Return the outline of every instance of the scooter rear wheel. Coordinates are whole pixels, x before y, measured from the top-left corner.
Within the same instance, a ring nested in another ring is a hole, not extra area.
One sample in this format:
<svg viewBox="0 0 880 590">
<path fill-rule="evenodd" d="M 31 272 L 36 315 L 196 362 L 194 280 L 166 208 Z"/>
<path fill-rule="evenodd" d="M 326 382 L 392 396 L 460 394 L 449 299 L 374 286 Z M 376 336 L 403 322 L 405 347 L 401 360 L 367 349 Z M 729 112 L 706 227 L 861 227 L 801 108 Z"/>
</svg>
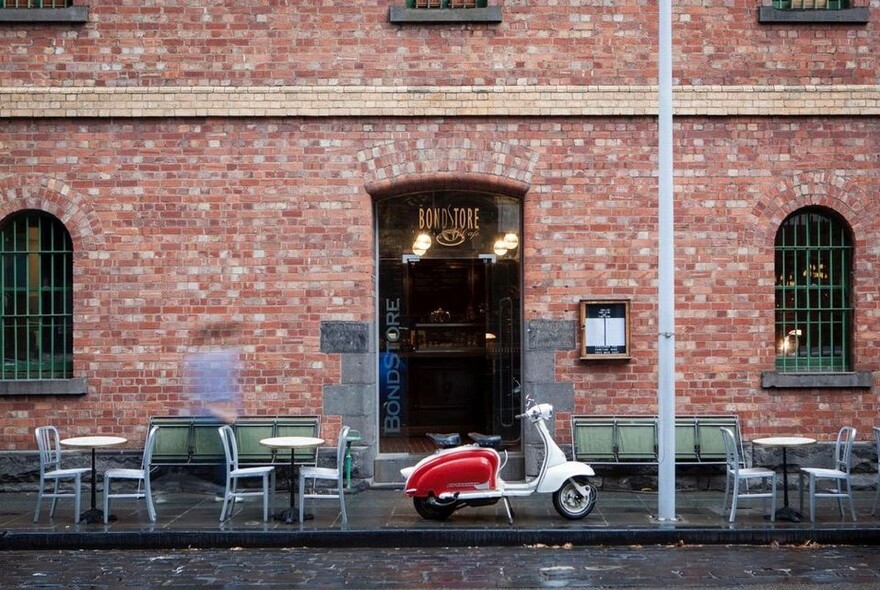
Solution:
<svg viewBox="0 0 880 590">
<path fill-rule="evenodd" d="M 441 521 L 446 520 L 456 509 L 456 500 L 450 500 L 446 502 L 441 501 L 432 495 L 428 497 L 414 497 L 413 502 L 415 509 L 419 515 L 426 519 Z"/>
<path fill-rule="evenodd" d="M 571 520 L 575 520 L 583 518 L 589 514 L 595 506 L 597 498 L 597 492 L 595 488 L 589 484 L 587 478 L 582 476 L 570 478 L 553 494 L 553 502 L 555 510 L 563 517 Z M 574 482 L 585 488 L 585 494 L 580 493 Z"/>
</svg>

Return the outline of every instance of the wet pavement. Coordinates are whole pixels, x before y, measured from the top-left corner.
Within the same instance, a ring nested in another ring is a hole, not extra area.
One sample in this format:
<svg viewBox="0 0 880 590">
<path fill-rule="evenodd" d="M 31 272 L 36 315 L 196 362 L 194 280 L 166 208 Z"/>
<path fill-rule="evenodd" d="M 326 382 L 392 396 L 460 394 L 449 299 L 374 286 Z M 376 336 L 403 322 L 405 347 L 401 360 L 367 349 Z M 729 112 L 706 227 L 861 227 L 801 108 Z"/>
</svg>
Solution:
<svg viewBox="0 0 880 590">
<path fill-rule="evenodd" d="M 7 564 L 0 586 L 20 588 L 251 588 L 430 588 L 465 589 L 496 588 L 664 588 L 785 589 L 824 588 L 869 590 L 880 586 L 880 555 L 874 546 L 821 546 L 813 544 L 795 547 L 723 546 L 669 546 L 583 547 L 561 546 L 418 548 L 374 548 L 202 549 L 151 551 L 14 551 L 0 554 Z"/>
<path fill-rule="evenodd" d="M 461 509 L 443 523 L 421 519 L 400 489 L 364 488 L 345 495 L 350 524 L 342 529 L 336 500 L 309 501 L 307 505 L 314 518 L 303 523 L 262 522 L 261 500 L 252 498 L 238 504 L 233 517 L 224 523 L 218 522 L 221 506 L 210 489 L 189 486 L 173 478 L 160 477 L 153 481 L 158 521 L 150 524 L 144 501 L 114 500 L 110 509 L 115 518 L 111 523 L 74 524 L 72 500 L 60 500 L 54 518 L 49 518 L 47 501 L 38 523 L 32 523 L 36 497 L 34 492 L 0 493 L 0 550 L 129 549 L 210 548 L 371 547 L 394 547 L 591 546 L 733 544 L 744 545 L 880 545 L 880 518 L 870 514 L 874 490 L 855 491 L 858 521 L 842 520 L 834 500 L 819 500 L 816 522 L 771 522 L 765 517 L 760 500 L 742 504 L 732 525 L 722 513 L 723 491 L 681 491 L 676 494 L 676 521 L 657 521 L 657 493 L 600 489 L 596 509 L 583 520 L 569 521 L 559 516 L 553 508 L 550 494 L 512 500 L 515 516 L 513 525 L 508 523 L 503 505 Z M 288 506 L 288 491 L 279 489 L 274 504 L 279 512 Z M 791 500 L 797 506 L 797 492 Z M 82 498 L 86 509 L 88 495 Z"/>
</svg>

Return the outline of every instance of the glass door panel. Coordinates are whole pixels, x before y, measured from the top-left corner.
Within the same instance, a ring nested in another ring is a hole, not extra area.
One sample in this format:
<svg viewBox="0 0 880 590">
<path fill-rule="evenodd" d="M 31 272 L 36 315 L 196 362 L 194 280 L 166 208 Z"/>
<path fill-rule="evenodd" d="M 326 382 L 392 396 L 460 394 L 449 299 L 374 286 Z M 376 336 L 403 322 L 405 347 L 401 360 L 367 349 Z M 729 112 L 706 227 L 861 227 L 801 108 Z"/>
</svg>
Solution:
<svg viewBox="0 0 880 590">
<path fill-rule="evenodd" d="M 379 266 L 379 349 L 378 353 L 380 452 L 399 452 L 406 449 L 406 438 L 423 437 L 426 432 L 481 432 L 501 435 L 510 442 L 519 440 L 520 424 L 512 417 L 520 411 L 521 322 L 520 283 L 520 201 L 505 196 L 453 191 L 414 194 L 378 201 L 376 207 Z"/>
</svg>

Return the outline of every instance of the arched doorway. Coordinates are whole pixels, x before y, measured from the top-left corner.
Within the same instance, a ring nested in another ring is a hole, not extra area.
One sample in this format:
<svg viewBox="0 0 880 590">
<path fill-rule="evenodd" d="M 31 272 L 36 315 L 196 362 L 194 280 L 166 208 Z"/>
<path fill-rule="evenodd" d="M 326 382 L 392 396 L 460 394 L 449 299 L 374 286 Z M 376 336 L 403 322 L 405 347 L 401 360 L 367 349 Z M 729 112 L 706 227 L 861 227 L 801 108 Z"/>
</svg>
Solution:
<svg viewBox="0 0 880 590">
<path fill-rule="evenodd" d="M 521 201 L 514 197 L 477 191 L 446 190 L 420 192 L 378 200 L 375 205 L 379 278 L 378 288 L 379 453 L 421 453 L 433 450 L 424 436 L 426 432 L 478 432 L 501 435 L 511 447 L 519 445 L 520 426 L 514 417 L 521 408 Z"/>
</svg>

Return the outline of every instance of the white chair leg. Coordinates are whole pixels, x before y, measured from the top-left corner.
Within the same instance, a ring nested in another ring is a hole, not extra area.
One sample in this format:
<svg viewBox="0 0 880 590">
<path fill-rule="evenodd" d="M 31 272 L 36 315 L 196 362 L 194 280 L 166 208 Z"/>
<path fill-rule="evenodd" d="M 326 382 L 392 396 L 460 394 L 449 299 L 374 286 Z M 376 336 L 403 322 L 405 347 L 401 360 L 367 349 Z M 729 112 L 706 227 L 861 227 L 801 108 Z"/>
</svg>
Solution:
<svg viewBox="0 0 880 590">
<path fill-rule="evenodd" d="M 40 487 L 38 491 L 38 496 L 34 516 L 33 522 L 36 523 L 39 521 L 39 516 L 41 507 L 41 503 L 43 498 L 44 486 L 45 485 L 43 480 L 41 476 L 40 483 Z"/>
<path fill-rule="evenodd" d="M 276 475 L 276 471 L 274 470 L 269 473 L 270 479 L 270 491 L 269 489 L 270 507 L 274 513 L 275 505 L 275 494 L 277 483 Z"/>
<path fill-rule="evenodd" d="M 801 471 L 798 476 L 798 480 L 799 512 L 803 513 L 804 501 L 804 475 Z"/>
<path fill-rule="evenodd" d="M 338 491 L 340 503 L 340 509 L 342 520 L 342 525 L 347 527 L 347 515 L 345 506 L 344 483 L 344 479 L 340 472 L 340 476 L 338 484 Z"/>
<path fill-rule="evenodd" d="M 767 479 L 769 479 L 765 477 L 761 479 L 761 489 L 765 490 L 768 488 L 768 484 Z M 768 498 L 764 497 L 761 502 L 762 506 L 762 512 L 766 512 L 767 508 L 767 502 Z M 748 484 L 748 481 L 745 482 Z"/>
<path fill-rule="evenodd" d="M 304 477 L 300 476 L 299 478 L 298 487 L 299 497 L 298 495 L 299 509 L 299 522 L 302 524 L 304 521 L 304 500 L 305 484 Z"/>
<path fill-rule="evenodd" d="M 54 518 L 54 515 L 57 503 L 57 496 L 59 488 L 59 480 L 54 478 L 53 493 L 56 496 L 52 498 L 52 503 L 50 509 L 50 518 Z"/>
<path fill-rule="evenodd" d="M 148 475 L 144 480 L 144 490 L 145 498 L 147 505 L 148 512 L 148 516 L 151 522 L 156 522 L 157 518 L 156 512 L 152 497 L 150 481 Z"/>
<path fill-rule="evenodd" d="M 239 482 L 237 478 L 233 478 L 231 484 L 229 495 L 229 510 L 226 518 L 231 518 L 234 512 L 237 499 L 237 487 Z"/>
<path fill-rule="evenodd" d="M 849 480 L 847 480 L 846 483 L 847 492 L 849 501 L 852 518 L 854 523 L 857 521 L 856 510 L 855 512 L 854 501 Z"/>
<path fill-rule="evenodd" d="M 77 474 L 74 482 L 75 486 L 74 505 L 75 503 L 74 511 L 75 509 L 74 518 L 75 523 L 80 523 L 81 505 L 81 478 L 79 474 Z"/>
<path fill-rule="evenodd" d="M 771 478 L 771 483 L 770 481 L 772 495 L 771 496 L 770 521 L 775 523 L 776 507 L 776 490 L 777 480 L 775 474 Z"/>
<path fill-rule="evenodd" d="M 221 509 L 220 520 L 222 523 L 226 518 L 227 506 L 229 501 L 230 495 L 231 482 L 229 477 L 227 477 L 226 486 L 224 492 L 224 496 L 223 505 Z"/>
<path fill-rule="evenodd" d="M 268 523 L 269 507 L 269 474 L 265 473 L 262 478 L 263 490 L 263 521 Z"/>
<path fill-rule="evenodd" d="M 726 478 L 724 496 L 724 500 L 722 510 L 722 514 L 727 510 L 728 498 L 730 487 L 730 482 L 731 478 L 730 474 L 727 474 Z"/>
<path fill-rule="evenodd" d="M 108 524 L 109 516 L 109 506 L 111 483 L 112 479 L 105 476 L 104 481 L 103 513 L 103 521 L 105 525 Z"/>
<path fill-rule="evenodd" d="M 878 480 L 876 485 L 877 489 L 876 490 L 873 504 L 871 514 L 874 515 L 876 514 L 878 503 L 880 500 L 880 471 L 878 471 Z"/>
<path fill-rule="evenodd" d="M 730 524 L 735 522 L 735 517 L 738 500 L 739 490 L 739 480 L 733 482 L 733 489 L 731 509 L 729 520 Z"/>
<path fill-rule="evenodd" d="M 810 521 L 815 523 L 815 500 L 816 502 L 815 494 L 816 480 L 811 473 L 809 479 L 809 489 L 810 511 Z"/>
</svg>

